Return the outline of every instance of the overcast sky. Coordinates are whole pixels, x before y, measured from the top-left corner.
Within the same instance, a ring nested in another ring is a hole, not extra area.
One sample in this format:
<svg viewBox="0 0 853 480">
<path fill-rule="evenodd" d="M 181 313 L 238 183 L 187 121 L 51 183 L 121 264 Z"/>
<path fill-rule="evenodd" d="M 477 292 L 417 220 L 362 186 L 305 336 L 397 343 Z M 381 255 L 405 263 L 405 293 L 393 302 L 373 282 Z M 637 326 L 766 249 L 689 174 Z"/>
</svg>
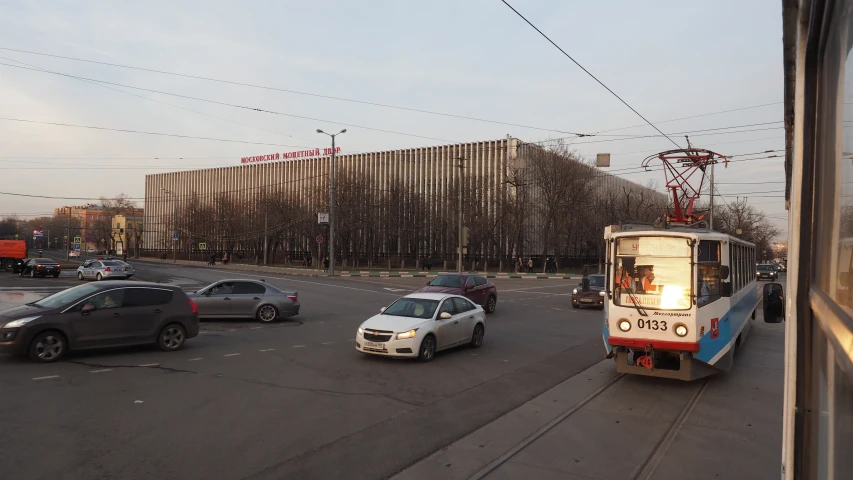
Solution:
<svg viewBox="0 0 853 480">
<path fill-rule="evenodd" d="M 286 92 L 258 89 L 0 49 L 0 62 L 315 119 L 289 117 L 110 85 L 103 86 L 65 76 L 0 65 L 0 117 L 250 142 L 238 143 L 137 134 L 0 120 L 0 191 L 61 197 L 143 196 L 144 174 L 239 164 L 240 157 L 326 146 L 327 138 L 314 131 L 348 128 L 337 144 L 345 151 L 370 151 L 514 137 L 529 141 L 571 136 L 555 131 L 602 134 L 572 141 L 580 154 L 612 153 L 612 171 L 642 184 L 651 178 L 663 185 L 662 172 L 632 173 L 618 170 L 638 166 L 645 156 L 674 146 L 662 137 L 626 140 L 611 135 L 656 135 L 655 131 L 645 123 L 532 29 L 498 0 L 268 2 L 182 1 L 44 2 L 0 0 L 1 47 L 241 82 L 301 92 L 434 111 L 540 128 L 529 128 L 445 117 Z M 692 143 L 732 156 L 778 149 L 778 159 L 752 155 L 717 170 L 718 187 L 727 202 L 745 196 L 787 232 L 784 205 L 781 8 L 778 0 L 740 2 L 511 0 L 511 4 L 604 83 L 683 146 L 683 132 L 705 130 L 691 134 Z M 0 215 L 17 214 L 27 219 L 64 204 L 82 204 L 86 200 L 38 199 L 0 195 Z"/>
</svg>

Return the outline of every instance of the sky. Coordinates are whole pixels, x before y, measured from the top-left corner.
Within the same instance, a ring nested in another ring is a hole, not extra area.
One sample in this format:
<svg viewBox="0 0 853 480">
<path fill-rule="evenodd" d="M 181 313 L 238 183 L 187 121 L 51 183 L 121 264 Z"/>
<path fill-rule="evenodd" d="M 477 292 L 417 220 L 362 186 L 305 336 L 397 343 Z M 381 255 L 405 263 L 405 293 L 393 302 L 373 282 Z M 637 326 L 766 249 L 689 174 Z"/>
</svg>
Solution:
<svg viewBox="0 0 853 480">
<path fill-rule="evenodd" d="M 563 137 L 584 158 L 610 152 L 613 173 L 637 182 L 665 184 L 662 172 L 625 171 L 653 153 L 675 147 L 619 100 L 556 49 L 499 0 L 364 1 L 160 1 L 0 1 L 0 179 L 0 216 L 15 214 L 23 218 L 52 213 L 55 207 L 123 193 L 142 200 L 145 174 L 239 164 L 242 157 L 328 146 L 328 138 L 315 132 L 348 129 L 337 141 L 343 152 L 364 152 L 515 137 L 531 142 Z M 774 0 L 742 2 L 510 0 L 510 4 L 638 112 L 682 146 L 687 131 L 694 146 L 711 149 L 739 160 L 715 171 L 720 204 L 743 198 L 766 214 L 785 234 L 782 33 L 781 1 Z M 15 49 L 269 87 L 264 89 L 20 52 Z M 219 141 L 33 123 L 45 122 L 224 140 Z M 477 121 L 365 104 L 382 104 L 487 120 Z M 14 196 L 9 193 L 65 197 L 51 199 Z M 580 138 L 562 132 L 599 134 Z"/>
</svg>

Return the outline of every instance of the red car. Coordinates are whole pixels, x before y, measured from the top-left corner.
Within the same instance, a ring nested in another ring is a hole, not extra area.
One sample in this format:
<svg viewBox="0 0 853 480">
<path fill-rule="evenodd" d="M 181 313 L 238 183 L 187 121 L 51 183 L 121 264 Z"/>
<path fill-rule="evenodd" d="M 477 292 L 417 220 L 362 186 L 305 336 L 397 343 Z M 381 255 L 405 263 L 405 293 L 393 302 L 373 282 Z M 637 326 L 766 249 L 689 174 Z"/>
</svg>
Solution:
<svg viewBox="0 0 853 480">
<path fill-rule="evenodd" d="M 473 302 L 482 306 L 486 313 L 494 313 L 497 302 L 497 290 L 495 285 L 483 276 L 464 274 L 443 274 L 438 276 L 427 284 L 428 285 L 417 292 L 425 292 L 446 293 L 464 296 Z"/>
</svg>

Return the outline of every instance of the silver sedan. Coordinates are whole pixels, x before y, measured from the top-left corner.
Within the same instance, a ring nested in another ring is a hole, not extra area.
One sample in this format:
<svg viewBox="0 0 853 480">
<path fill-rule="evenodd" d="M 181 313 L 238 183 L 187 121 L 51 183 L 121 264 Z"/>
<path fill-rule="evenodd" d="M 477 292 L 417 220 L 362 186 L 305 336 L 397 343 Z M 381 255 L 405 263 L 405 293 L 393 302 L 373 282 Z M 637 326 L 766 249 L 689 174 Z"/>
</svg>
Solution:
<svg viewBox="0 0 853 480">
<path fill-rule="evenodd" d="M 119 260 L 86 260 L 77 270 L 77 277 L 81 280 L 92 279 L 96 280 L 119 279 L 126 279 L 130 278 L 135 274 L 135 270 L 131 265 Z"/>
<path fill-rule="evenodd" d="M 265 323 L 271 322 L 277 319 L 298 315 L 300 306 L 298 302 L 298 293 L 294 291 L 284 291 L 263 281 L 238 279 L 236 280 L 220 280 L 188 296 L 198 305 L 198 313 L 200 318 L 254 318 Z"/>
</svg>

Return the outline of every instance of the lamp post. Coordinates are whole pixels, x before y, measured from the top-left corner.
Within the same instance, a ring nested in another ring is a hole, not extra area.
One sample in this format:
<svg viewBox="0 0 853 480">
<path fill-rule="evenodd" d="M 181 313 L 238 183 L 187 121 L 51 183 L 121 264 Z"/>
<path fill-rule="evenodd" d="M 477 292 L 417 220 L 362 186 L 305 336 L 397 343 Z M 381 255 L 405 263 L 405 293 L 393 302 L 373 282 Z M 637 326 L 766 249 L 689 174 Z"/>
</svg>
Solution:
<svg viewBox="0 0 853 480">
<path fill-rule="evenodd" d="M 341 130 L 338 134 L 329 134 L 320 129 L 316 129 L 317 133 L 325 134 L 331 137 L 332 141 L 330 168 L 330 196 L 329 219 L 330 230 L 329 231 L 329 244 L 330 266 L 329 274 L 334 276 L 335 268 L 335 220 L 336 222 L 335 212 L 335 136 L 346 133 L 346 129 Z"/>
<path fill-rule="evenodd" d="M 172 195 L 174 202 L 173 225 L 174 229 L 173 236 L 173 263 L 176 263 L 177 246 L 178 242 L 174 237 L 177 232 L 177 198 L 175 193 L 165 188 L 161 188 L 161 191 L 168 195 Z"/>
</svg>

